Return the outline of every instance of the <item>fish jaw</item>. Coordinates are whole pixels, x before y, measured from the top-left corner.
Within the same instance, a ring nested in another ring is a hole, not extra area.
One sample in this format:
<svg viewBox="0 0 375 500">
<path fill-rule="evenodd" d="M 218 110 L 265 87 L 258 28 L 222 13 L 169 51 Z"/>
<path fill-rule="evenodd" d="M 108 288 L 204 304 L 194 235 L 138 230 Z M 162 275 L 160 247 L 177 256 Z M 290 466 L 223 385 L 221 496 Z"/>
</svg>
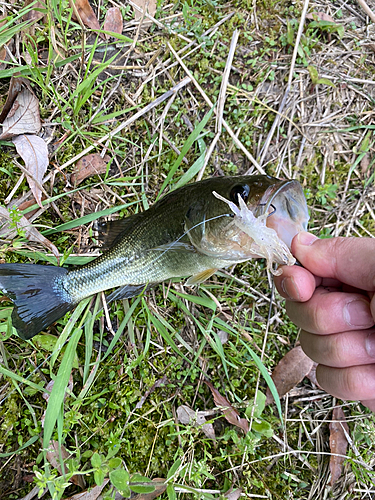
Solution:
<svg viewBox="0 0 375 500">
<path fill-rule="evenodd" d="M 295 235 L 302 231 L 306 231 L 308 223 L 309 217 L 308 209 L 302 187 L 298 181 L 293 180 L 284 182 L 280 185 L 271 187 L 265 193 L 260 204 L 258 206 L 258 215 L 269 214 L 266 223 L 267 227 L 274 229 L 281 240 L 291 249 L 291 243 Z"/>
</svg>

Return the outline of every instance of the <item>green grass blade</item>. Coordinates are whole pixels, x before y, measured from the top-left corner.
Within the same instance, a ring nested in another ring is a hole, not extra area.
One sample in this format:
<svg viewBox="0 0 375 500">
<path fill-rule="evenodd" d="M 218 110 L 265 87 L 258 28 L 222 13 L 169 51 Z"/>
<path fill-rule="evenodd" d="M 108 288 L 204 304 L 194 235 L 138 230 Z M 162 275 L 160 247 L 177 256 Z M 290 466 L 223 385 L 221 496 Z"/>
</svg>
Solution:
<svg viewBox="0 0 375 500">
<path fill-rule="evenodd" d="M 90 214 L 60 225 L 53 229 L 49 229 L 41 233 L 45 236 L 68 230 L 72 229 L 81 225 L 89 223 L 101 217 L 107 216 L 134 205 L 138 204 L 138 201 L 133 202 L 117 206 Z"/>
<path fill-rule="evenodd" d="M 211 117 L 213 113 L 215 105 L 213 106 L 189 136 L 184 145 L 179 156 L 169 172 L 167 176 L 160 189 L 157 199 L 159 199 L 165 188 L 169 183 L 175 173 L 182 162 L 186 154 L 189 150 L 192 145 L 197 139 Z"/>
<path fill-rule="evenodd" d="M 138 296 L 133 302 L 131 306 L 127 312 L 110 344 L 103 358 L 104 361 L 111 353 L 115 344 L 116 344 L 119 338 L 124 330 L 134 311 L 138 305 L 141 299 L 141 296 Z"/>
<path fill-rule="evenodd" d="M 28 447 L 29 446 L 36 442 L 39 438 L 39 435 L 35 435 L 32 437 L 25 443 L 21 446 L 15 451 L 4 453 L 0 453 L 0 458 L 4 458 L 17 454 Z"/>
<path fill-rule="evenodd" d="M 83 385 L 85 385 L 87 381 L 89 374 L 90 368 L 90 364 L 93 348 L 93 336 L 94 338 L 93 332 L 94 324 L 96 317 L 100 304 L 100 294 L 97 294 L 97 297 L 95 303 L 93 312 L 88 312 L 88 318 L 84 326 L 85 340 L 85 358 L 83 376 Z"/>
<path fill-rule="evenodd" d="M 282 425 L 283 425 L 283 418 L 281 405 L 279 396 L 275 385 L 273 381 L 266 368 L 259 357 L 250 347 L 247 343 L 240 339 L 240 341 L 245 347 L 248 351 L 254 362 L 260 371 L 266 382 L 271 392 L 271 393 L 274 398 Z"/>
<path fill-rule="evenodd" d="M 205 152 L 204 152 L 183 175 L 173 187 L 172 189 L 174 190 L 179 188 L 183 186 L 189 182 L 200 171 L 204 163 L 205 157 Z"/>
<path fill-rule="evenodd" d="M 79 317 L 90 302 L 92 297 L 88 297 L 80 302 L 74 311 L 67 323 L 63 331 L 57 340 L 55 348 L 51 356 L 50 365 L 50 369 L 52 369 L 56 360 L 59 355 L 61 350 L 70 334 L 75 327 L 75 325 Z"/>
<path fill-rule="evenodd" d="M 66 388 L 68 384 L 76 352 L 77 345 L 82 333 L 82 329 L 77 328 L 70 339 L 63 357 L 62 361 L 55 379 L 48 403 L 45 416 L 45 422 L 43 440 L 43 448 L 45 453 L 48 448 L 53 432 L 56 423 L 59 415 L 62 410 L 65 393 Z"/>
<path fill-rule="evenodd" d="M 38 391 L 44 392 L 44 387 L 40 385 L 34 383 L 27 379 L 22 377 L 0 365 L 0 373 L 1 373 L 6 376 L 21 383 L 23 383 Z"/>
<path fill-rule="evenodd" d="M 168 298 L 175 302 L 179 301 L 178 300 L 176 296 L 181 297 L 179 298 L 185 299 L 195 304 L 197 304 L 210 309 L 213 311 L 216 311 L 217 306 L 215 302 L 211 299 L 207 297 L 197 296 L 195 296 L 179 292 L 175 290 L 171 291 L 169 289 Z"/>
</svg>

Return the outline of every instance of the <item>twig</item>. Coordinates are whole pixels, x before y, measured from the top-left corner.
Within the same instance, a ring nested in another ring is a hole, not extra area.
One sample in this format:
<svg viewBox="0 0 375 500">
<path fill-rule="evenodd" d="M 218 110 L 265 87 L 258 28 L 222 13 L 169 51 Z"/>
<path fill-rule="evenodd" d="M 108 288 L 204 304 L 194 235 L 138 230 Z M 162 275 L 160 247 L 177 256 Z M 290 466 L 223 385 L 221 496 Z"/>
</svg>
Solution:
<svg viewBox="0 0 375 500">
<path fill-rule="evenodd" d="M 269 145 L 276 129 L 278 127 L 281 115 L 284 108 L 290 91 L 291 85 L 293 78 L 294 69 L 296 60 L 298 53 L 298 49 L 302 34 L 305 20 L 309 3 L 309 0 L 305 0 L 304 5 L 299 24 L 299 27 L 296 38 L 295 45 L 292 57 L 287 86 L 284 96 L 281 102 L 277 113 L 274 121 L 266 139 L 263 149 L 262 154 L 260 161 L 261 166 L 266 155 L 268 151 Z"/>
<path fill-rule="evenodd" d="M 357 0 L 357 2 L 362 8 L 368 17 L 374 22 L 375 22 L 375 15 L 369 7 L 364 0 Z"/>
<path fill-rule="evenodd" d="M 227 122 L 223 119 L 222 123 L 224 127 L 236 145 L 246 156 L 256 168 L 260 174 L 267 174 L 251 154 L 239 140 Z M 168 41 L 168 47 L 171 52 L 184 70 L 185 72 L 190 78 L 192 82 L 200 93 L 207 104 L 211 109 L 214 105 L 207 95 L 203 90 L 196 80 L 193 75 L 179 56 Z M 215 114 L 217 113 L 217 110 L 214 110 Z"/>
<path fill-rule="evenodd" d="M 219 95 L 218 99 L 218 103 L 216 117 L 216 134 L 205 156 L 204 163 L 199 172 L 197 176 L 197 181 L 201 180 L 203 176 L 206 167 L 214 149 L 220 137 L 222 131 L 223 119 L 223 115 L 226 98 L 226 93 L 228 85 L 228 82 L 233 60 L 239 34 L 238 30 L 236 29 L 233 34 L 225 68 L 223 74 Z"/>
</svg>

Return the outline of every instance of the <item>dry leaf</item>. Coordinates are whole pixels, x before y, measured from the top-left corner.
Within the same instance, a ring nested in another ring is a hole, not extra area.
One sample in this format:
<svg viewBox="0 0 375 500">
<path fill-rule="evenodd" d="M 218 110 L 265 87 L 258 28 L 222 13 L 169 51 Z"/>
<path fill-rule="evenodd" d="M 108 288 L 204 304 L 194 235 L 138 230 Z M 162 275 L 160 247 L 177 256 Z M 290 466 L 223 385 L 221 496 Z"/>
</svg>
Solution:
<svg viewBox="0 0 375 500">
<path fill-rule="evenodd" d="M 239 500 L 237 499 L 241 496 L 242 490 L 241 488 L 234 489 L 231 487 L 223 496 L 229 500 Z"/>
<path fill-rule="evenodd" d="M 47 145 L 43 139 L 34 135 L 20 135 L 12 139 L 18 153 L 24 161 L 25 165 L 27 180 L 31 190 L 39 206 L 42 208 L 42 192 L 41 188 L 43 181 L 49 162 Z"/>
<path fill-rule="evenodd" d="M 61 456 L 63 460 L 68 459 L 70 456 L 63 444 L 60 449 L 58 441 L 51 440 L 46 455 L 48 462 L 56 469 L 57 469 L 61 476 L 63 474 L 60 462 L 60 450 L 61 452 Z M 86 487 L 85 486 L 85 482 L 83 476 L 79 475 L 75 475 L 70 478 L 70 482 L 82 488 Z M 64 473 L 68 472 L 66 466 Z"/>
<path fill-rule="evenodd" d="M 91 29 L 96 30 L 100 30 L 99 22 L 88 0 L 71 0 L 71 4 L 73 7 L 73 13 L 72 18 L 79 22 L 78 15 L 83 24 L 84 24 Z M 106 39 L 105 35 L 102 33 L 100 33 L 101 38 Z"/>
<path fill-rule="evenodd" d="M 177 416 L 180 423 L 193 425 L 195 427 L 201 427 L 205 435 L 210 439 L 215 440 L 215 432 L 212 424 L 207 423 L 203 412 L 199 411 L 195 411 L 185 405 L 182 405 L 177 408 Z"/>
<path fill-rule="evenodd" d="M 368 178 L 370 174 L 369 169 L 370 164 L 371 162 L 371 158 L 369 154 L 370 153 L 365 153 L 360 163 L 361 168 L 361 172 L 364 177 Z"/>
<path fill-rule="evenodd" d="M 135 20 L 138 21 L 143 17 L 143 13 L 146 10 L 147 13 L 153 17 L 155 16 L 157 4 L 157 0 L 133 0 L 133 3 L 142 9 L 142 12 L 133 6 L 135 13 Z M 145 17 L 142 23 L 142 30 L 146 30 L 152 25 L 152 21 Z"/>
<path fill-rule="evenodd" d="M 0 140 L 5 140 L 17 135 L 24 134 L 35 134 L 39 132 L 41 128 L 41 123 L 39 111 L 39 101 L 29 87 L 24 87 L 23 84 L 20 92 L 14 100 L 10 109 L 2 123 L 3 131 L 0 136 Z"/>
<path fill-rule="evenodd" d="M 23 17 L 23 21 L 33 21 L 37 22 L 39 19 L 43 18 L 45 14 L 35 9 L 42 9 L 46 10 L 46 5 L 38 1 L 33 5 L 33 9 L 28 11 Z M 24 4 L 24 8 L 31 4 L 35 0 L 26 0 Z"/>
<path fill-rule="evenodd" d="M 206 384 L 210 389 L 214 398 L 215 403 L 223 412 L 225 419 L 230 423 L 244 430 L 245 433 L 247 433 L 249 429 L 249 425 L 247 420 L 243 418 L 240 418 L 238 411 L 233 407 L 225 397 L 221 395 L 217 389 L 209 382 L 205 381 Z"/>
<path fill-rule="evenodd" d="M 307 19 L 316 20 L 326 21 L 331 22 L 335 22 L 335 20 L 329 15 L 324 12 L 314 12 L 312 13 L 308 13 L 306 16 Z"/>
<path fill-rule="evenodd" d="M 23 87 L 28 89 L 32 92 L 30 85 L 27 79 L 22 77 L 18 77 L 12 76 L 10 81 L 8 93 L 6 101 L 0 115 L 0 124 L 4 121 L 12 107 L 13 104 L 18 95 L 22 91 Z M 0 25 L 1 28 L 1 22 Z"/>
<path fill-rule="evenodd" d="M 303 352 L 301 346 L 297 346 L 287 353 L 279 362 L 273 372 L 272 377 L 278 393 L 281 398 L 290 391 L 294 387 L 303 380 L 304 377 L 310 372 L 314 362 Z M 270 404 L 273 400 L 273 397 L 268 387 L 267 389 L 266 396 L 266 404 Z"/>
<path fill-rule="evenodd" d="M 41 494 L 39 486 L 35 486 L 32 490 L 21 499 L 18 500 L 30 500 L 34 499 L 34 497 L 38 498 L 38 499 L 43 497 L 48 490 L 48 488 L 47 487 L 41 490 Z M 28 476 L 23 476 L 23 480 L 29 482 L 31 482 L 24 478 Z M 32 483 L 35 476 L 35 475 L 31 475 L 32 479 Z"/>
<path fill-rule="evenodd" d="M 71 176 L 71 183 L 75 186 L 79 185 L 82 181 L 91 176 L 105 173 L 107 169 L 107 165 L 110 159 L 107 155 L 102 158 L 99 153 L 94 153 L 83 157 L 79 159 L 75 166 L 74 170 Z"/>
<path fill-rule="evenodd" d="M 318 365 L 319 364 L 314 362 L 310 371 L 306 376 L 314 385 L 321 389 L 322 389 L 317 380 L 316 375 L 316 369 Z"/>
<path fill-rule="evenodd" d="M 121 10 L 117 7 L 111 7 L 106 13 L 106 15 L 103 28 L 105 31 L 108 31 L 121 34 L 123 29 L 123 17 L 121 13 Z"/>
<path fill-rule="evenodd" d="M 18 204 L 18 209 L 21 213 L 22 212 L 37 203 L 34 197 L 32 195 L 32 198 L 27 200 L 19 205 Z M 34 208 L 36 209 L 30 211 L 25 214 L 25 216 L 28 220 L 40 209 L 38 208 Z M 41 202 L 48 198 L 44 195 L 46 194 L 42 194 Z"/>
<path fill-rule="evenodd" d="M 146 392 L 141 398 L 139 402 L 137 403 L 136 408 L 136 409 L 140 409 L 143 405 L 149 395 L 154 392 L 154 390 L 162 385 L 166 384 L 168 380 L 165 374 L 162 378 L 157 380 L 150 389 L 146 391 Z"/>
<path fill-rule="evenodd" d="M 349 428 L 343 411 L 341 407 L 336 406 L 333 410 L 332 417 L 332 421 L 329 426 L 330 432 L 330 450 L 332 454 L 330 458 L 330 466 L 331 476 L 330 485 L 333 486 L 338 480 L 342 474 L 343 467 L 343 463 L 346 459 L 345 457 L 348 445 L 348 442 L 345 433 L 349 434 Z M 337 455 L 344 455 L 342 456 L 335 456 Z"/>
<path fill-rule="evenodd" d="M 17 221 L 16 225 L 19 230 L 23 231 L 26 238 L 30 241 L 39 243 L 53 253 L 59 263 L 59 253 L 55 245 L 42 235 L 40 234 L 38 230 L 29 223 L 26 217 L 22 216 L 19 221 Z M 10 215 L 9 211 L 5 208 L 0 206 L 0 236 L 6 239 L 13 239 L 17 234 L 17 230 L 9 225 L 14 222 Z"/>
<path fill-rule="evenodd" d="M 101 486 L 95 486 L 94 488 L 85 491 L 74 495 L 68 498 L 65 498 L 65 500 L 95 500 L 98 498 L 102 491 L 109 481 L 109 479 L 105 479 Z"/>
<path fill-rule="evenodd" d="M 54 384 L 54 380 L 50 380 L 50 381 L 45 388 L 46 392 L 43 393 L 42 396 L 47 402 L 48 403 L 51 391 L 52 391 Z M 66 398 L 72 392 L 74 383 L 73 382 L 73 377 L 71 374 L 69 380 L 64 396 L 64 402 Z"/>
<path fill-rule="evenodd" d="M 154 483 L 155 489 L 153 492 L 145 494 L 140 494 L 133 496 L 132 495 L 132 500 L 153 500 L 157 497 L 161 495 L 166 489 L 167 488 L 166 479 L 160 478 L 154 478 L 151 483 Z"/>
</svg>

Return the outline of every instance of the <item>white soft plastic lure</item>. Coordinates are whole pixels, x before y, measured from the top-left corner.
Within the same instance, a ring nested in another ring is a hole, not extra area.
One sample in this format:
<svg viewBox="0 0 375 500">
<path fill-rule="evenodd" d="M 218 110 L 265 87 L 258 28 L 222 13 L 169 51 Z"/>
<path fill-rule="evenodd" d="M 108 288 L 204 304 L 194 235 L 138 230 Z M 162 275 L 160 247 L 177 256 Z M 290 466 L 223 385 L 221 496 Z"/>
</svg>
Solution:
<svg viewBox="0 0 375 500">
<path fill-rule="evenodd" d="M 276 231 L 265 224 L 270 214 L 264 214 L 257 217 L 248 208 L 241 196 L 238 197 L 239 202 L 239 206 L 221 196 L 217 192 L 213 191 L 214 196 L 227 204 L 234 214 L 233 222 L 238 228 L 249 236 L 252 240 L 251 251 L 259 257 L 267 259 L 267 267 L 273 275 L 279 275 L 283 272 L 280 269 L 274 268 L 273 264 L 285 264 L 290 266 L 295 264 L 296 260 L 285 243 L 280 239 Z"/>
</svg>

